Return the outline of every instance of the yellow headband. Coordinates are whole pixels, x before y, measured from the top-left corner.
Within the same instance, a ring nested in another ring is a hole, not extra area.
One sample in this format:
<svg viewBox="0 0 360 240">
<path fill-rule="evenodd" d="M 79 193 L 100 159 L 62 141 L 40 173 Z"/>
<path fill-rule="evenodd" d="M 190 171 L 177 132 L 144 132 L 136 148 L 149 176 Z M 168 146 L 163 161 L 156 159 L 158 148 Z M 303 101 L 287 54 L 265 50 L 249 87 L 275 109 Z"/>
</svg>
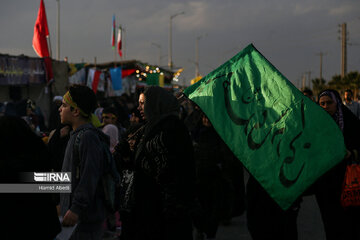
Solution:
<svg viewBox="0 0 360 240">
<path fill-rule="evenodd" d="M 99 120 L 95 114 L 91 114 L 90 117 L 88 113 L 87 115 L 82 109 L 78 107 L 76 103 L 73 101 L 69 91 L 68 92 L 67 91 L 63 97 L 63 100 L 72 107 L 77 109 L 81 112 L 79 113 L 86 118 L 90 118 L 90 121 L 96 128 L 101 126 L 101 124 Z"/>
<path fill-rule="evenodd" d="M 80 111 L 81 115 L 82 115 L 87 118 L 89 117 L 89 115 L 85 113 L 82 109 L 80 109 L 74 101 L 73 101 L 69 91 L 68 92 L 67 91 L 63 97 L 64 101 L 72 107 L 78 109 Z"/>
<path fill-rule="evenodd" d="M 103 112 L 102 117 L 108 116 L 114 119 L 117 119 L 116 115 L 115 115 L 111 113 L 104 113 Z"/>
</svg>

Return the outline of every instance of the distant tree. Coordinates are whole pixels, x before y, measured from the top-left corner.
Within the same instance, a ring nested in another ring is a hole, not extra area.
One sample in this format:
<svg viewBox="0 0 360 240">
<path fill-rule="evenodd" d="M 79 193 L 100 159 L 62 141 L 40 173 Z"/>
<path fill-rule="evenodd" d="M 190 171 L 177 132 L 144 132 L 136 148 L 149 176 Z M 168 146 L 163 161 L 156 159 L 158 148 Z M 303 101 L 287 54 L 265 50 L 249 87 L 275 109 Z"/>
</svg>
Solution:
<svg viewBox="0 0 360 240">
<path fill-rule="evenodd" d="M 360 73 L 356 71 L 352 71 L 345 75 L 345 76 L 342 80 L 340 75 L 336 75 L 332 77 L 332 79 L 328 84 L 330 89 L 331 88 L 337 90 L 342 96 L 346 89 L 352 89 L 353 93 L 354 91 L 354 96 L 356 96 L 358 94 L 360 86 Z"/>
<path fill-rule="evenodd" d="M 360 85 L 360 76 L 359 72 L 355 71 L 351 72 L 350 72 L 344 77 L 343 81 L 345 86 L 346 84 L 347 88 L 347 89 L 351 89 L 353 92 L 355 97 L 358 93 L 358 92 Z"/>
<path fill-rule="evenodd" d="M 340 75 L 334 75 L 331 80 L 330 80 L 328 84 L 329 88 L 336 90 L 340 92 L 342 92 L 345 87 L 344 88 L 343 82 Z"/>
</svg>

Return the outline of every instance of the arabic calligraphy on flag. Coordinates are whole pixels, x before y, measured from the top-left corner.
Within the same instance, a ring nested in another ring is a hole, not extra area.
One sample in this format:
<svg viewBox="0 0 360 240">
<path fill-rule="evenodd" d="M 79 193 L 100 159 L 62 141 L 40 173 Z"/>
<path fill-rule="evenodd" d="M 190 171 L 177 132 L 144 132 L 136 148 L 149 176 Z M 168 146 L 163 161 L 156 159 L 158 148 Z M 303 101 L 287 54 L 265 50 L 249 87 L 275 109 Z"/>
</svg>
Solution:
<svg viewBox="0 0 360 240">
<path fill-rule="evenodd" d="M 346 153 L 343 137 L 341 132 L 336 124 L 324 110 L 305 96 L 276 69 L 252 44 L 195 84 L 185 90 L 185 95 L 199 106 L 209 119 L 220 136 L 238 158 L 282 209 L 286 209 L 319 177 L 342 160 Z"/>
</svg>

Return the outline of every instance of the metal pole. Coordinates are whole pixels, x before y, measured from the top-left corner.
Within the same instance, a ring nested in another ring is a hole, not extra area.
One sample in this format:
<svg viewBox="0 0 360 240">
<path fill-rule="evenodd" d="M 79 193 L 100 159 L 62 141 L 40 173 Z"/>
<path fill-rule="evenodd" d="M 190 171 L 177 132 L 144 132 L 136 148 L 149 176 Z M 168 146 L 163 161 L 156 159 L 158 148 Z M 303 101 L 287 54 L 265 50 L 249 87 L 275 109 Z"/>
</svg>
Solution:
<svg viewBox="0 0 360 240">
<path fill-rule="evenodd" d="M 325 54 L 327 53 L 320 52 L 316 55 L 320 56 L 320 74 L 319 78 L 320 76 L 320 81 L 323 79 L 322 74 L 323 70 L 322 72 L 323 58 L 323 56 L 327 55 Z"/>
<path fill-rule="evenodd" d="M 121 36 L 122 40 L 121 38 L 122 44 L 122 51 L 123 55 L 122 60 L 125 60 L 126 56 L 125 51 L 126 47 L 125 49 L 125 28 L 121 27 Z"/>
<path fill-rule="evenodd" d="M 114 68 L 116 68 L 116 64 L 117 56 L 116 58 L 117 52 L 117 46 L 115 46 L 114 51 Z"/>
<path fill-rule="evenodd" d="M 305 83 L 306 79 L 305 74 L 303 74 L 302 79 L 302 90 L 306 89 L 305 88 Z"/>
<path fill-rule="evenodd" d="M 322 60 L 323 54 L 324 53 L 320 52 L 320 83 L 322 80 Z"/>
<path fill-rule="evenodd" d="M 343 79 L 345 77 L 347 70 L 347 60 L 346 62 L 347 54 L 346 43 L 347 43 L 346 23 L 344 23 L 342 24 L 341 45 L 342 52 L 341 65 L 341 78 Z"/>
<path fill-rule="evenodd" d="M 180 12 L 182 13 L 173 14 L 175 15 L 170 16 L 169 27 L 169 54 L 168 65 L 171 72 L 172 70 L 173 65 L 172 58 L 172 19 L 179 15 L 184 14 L 186 13 L 184 12 Z"/>
<path fill-rule="evenodd" d="M 60 58 L 60 2 L 59 0 L 55 0 L 57 1 L 58 12 L 57 10 L 57 59 L 59 62 Z"/>
<path fill-rule="evenodd" d="M 200 75 L 199 72 L 199 41 L 202 37 L 203 36 L 198 36 L 196 39 L 196 44 L 195 48 L 196 54 L 195 67 L 196 65 L 195 77 L 198 77 Z"/>
<path fill-rule="evenodd" d="M 150 43 L 155 46 L 159 49 L 158 67 L 159 66 L 161 66 L 161 45 L 160 45 L 156 43 Z"/>
<path fill-rule="evenodd" d="M 169 52 L 168 65 L 171 72 L 172 69 L 172 16 L 170 16 L 169 29 Z"/>
</svg>

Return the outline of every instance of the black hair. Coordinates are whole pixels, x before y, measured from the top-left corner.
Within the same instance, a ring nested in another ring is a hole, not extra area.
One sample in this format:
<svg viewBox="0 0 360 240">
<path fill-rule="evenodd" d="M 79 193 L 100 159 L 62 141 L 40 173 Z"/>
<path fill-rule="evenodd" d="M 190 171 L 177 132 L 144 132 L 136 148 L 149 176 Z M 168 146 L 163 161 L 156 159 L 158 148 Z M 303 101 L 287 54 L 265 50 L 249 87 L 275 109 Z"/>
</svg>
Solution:
<svg viewBox="0 0 360 240">
<path fill-rule="evenodd" d="M 131 109 L 130 112 L 131 114 L 134 113 L 136 117 L 139 117 L 137 118 L 142 119 L 140 112 L 137 107 L 135 107 Z"/>
<path fill-rule="evenodd" d="M 104 115 L 104 113 L 106 114 L 110 114 L 108 113 L 114 114 L 117 118 L 118 116 L 119 115 L 117 110 L 115 109 L 117 108 L 111 107 L 107 107 L 105 108 L 104 108 L 102 112 Z"/>
<path fill-rule="evenodd" d="M 308 94 L 309 96 L 313 96 L 313 94 L 312 90 L 308 89 L 306 89 L 302 91 L 304 94 Z"/>
<path fill-rule="evenodd" d="M 80 85 L 72 85 L 69 90 L 72 99 L 76 104 L 83 112 L 89 116 L 93 113 L 97 106 L 97 100 L 96 96 L 92 90 L 89 87 Z"/>
</svg>

